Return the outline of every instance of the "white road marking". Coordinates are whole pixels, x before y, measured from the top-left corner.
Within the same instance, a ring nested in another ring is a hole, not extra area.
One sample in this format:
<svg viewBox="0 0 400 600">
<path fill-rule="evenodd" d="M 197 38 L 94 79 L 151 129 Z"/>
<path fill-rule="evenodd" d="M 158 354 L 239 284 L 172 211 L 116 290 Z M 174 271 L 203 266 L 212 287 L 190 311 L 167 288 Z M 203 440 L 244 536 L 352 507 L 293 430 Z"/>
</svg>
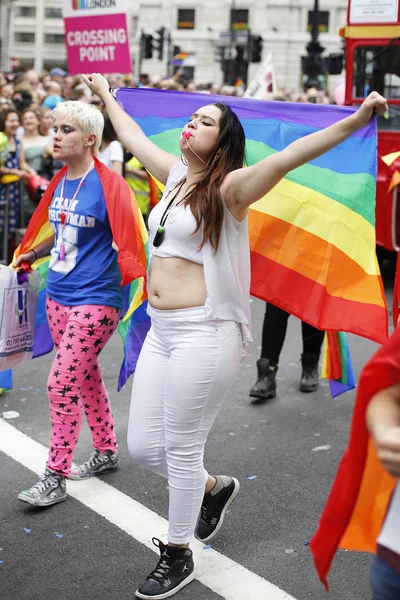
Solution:
<svg viewBox="0 0 400 600">
<path fill-rule="evenodd" d="M 153 551 L 158 552 L 151 540 L 154 534 L 162 538 L 167 537 L 167 521 L 149 509 L 100 479 L 93 478 L 82 482 L 68 481 L 67 488 L 68 494 L 106 519 Z M 203 544 L 196 541 L 191 545 L 195 555 L 196 580 L 227 600 L 247 600 L 251 597 L 260 600 L 295 600 L 295 598 L 269 582 L 213 549 L 203 550 Z M 47 456 L 47 448 L 0 418 L 0 451 L 18 462 L 38 475 L 43 471 Z"/>
</svg>

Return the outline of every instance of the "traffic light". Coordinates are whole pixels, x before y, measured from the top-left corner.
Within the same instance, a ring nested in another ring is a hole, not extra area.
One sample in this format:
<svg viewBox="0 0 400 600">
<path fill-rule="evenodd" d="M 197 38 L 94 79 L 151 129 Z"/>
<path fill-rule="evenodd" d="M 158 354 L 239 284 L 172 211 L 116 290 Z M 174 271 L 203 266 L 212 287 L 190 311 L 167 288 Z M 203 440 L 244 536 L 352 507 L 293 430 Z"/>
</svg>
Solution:
<svg viewBox="0 0 400 600">
<path fill-rule="evenodd" d="M 223 66 L 225 62 L 225 46 L 218 46 L 217 49 L 217 61 Z"/>
<path fill-rule="evenodd" d="M 143 52 L 143 57 L 146 59 L 151 59 L 153 55 L 153 36 L 149 34 L 142 34 Z"/>
<path fill-rule="evenodd" d="M 162 61 L 164 56 L 164 47 L 165 31 L 166 31 L 164 27 L 161 27 L 160 29 L 156 31 L 156 36 L 154 40 L 153 41 L 153 48 L 157 51 L 159 60 Z"/>
<path fill-rule="evenodd" d="M 328 56 L 328 71 L 330 75 L 339 75 L 342 73 L 344 60 L 344 55 L 341 53 L 330 53 Z"/>
<path fill-rule="evenodd" d="M 252 36 L 252 43 L 251 62 L 254 63 L 260 63 L 262 59 L 262 37 L 260 36 Z"/>
</svg>

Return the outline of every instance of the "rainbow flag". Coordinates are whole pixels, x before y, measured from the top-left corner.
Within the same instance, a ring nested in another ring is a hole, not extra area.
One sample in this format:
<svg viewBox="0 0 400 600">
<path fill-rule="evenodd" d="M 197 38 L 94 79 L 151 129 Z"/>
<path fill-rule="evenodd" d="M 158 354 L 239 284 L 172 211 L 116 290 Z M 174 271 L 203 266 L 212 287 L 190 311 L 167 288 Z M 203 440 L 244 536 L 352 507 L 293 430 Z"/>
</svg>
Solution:
<svg viewBox="0 0 400 600">
<path fill-rule="evenodd" d="M 126 183 L 95 159 L 95 165 L 100 177 L 106 200 L 107 209 L 111 224 L 116 220 L 112 217 L 119 212 L 118 203 L 124 194 L 124 201 L 128 202 L 129 213 L 126 206 L 123 215 L 128 215 L 135 230 L 122 230 L 122 239 L 129 239 L 128 250 L 135 249 L 134 260 L 129 259 L 127 251 L 120 253 L 121 261 L 120 266 L 123 276 L 132 281 L 133 271 L 145 273 L 148 264 L 149 250 L 148 233 L 134 195 Z M 150 320 L 147 314 L 147 294 L 143 277 L 138 277 L 125 287 L 123 307 L 118 329 L 123 342 L 124 356 L 119 375 L 118 390 L 120 390 L 135 369 L 139 353 L 150 325 Z M 48 239 L 54 234 L 48 219 L 48 206 L 61 175 L 60 171 L 52 180 L 32 218 L 21 244 L 15 252 L 14 259 L 20 254 Z M 33 359 L 52 351 L 53 345 L 46 314 L 46 283 L 50 257 L 46 257 L 35 262 L 31 268 L 38 270 L 45 281 L 39 291 L 35 325 Z M 12 371 L 2 371 L 0 375 L 0 386 L 3 390 L 12 388 Z"/>
<path fill-rule="evenodd" d="M 188 58 L 189 54 L 186 52 L 182 52 L 180 53 L 175 55 L 172 59 L 172 63 L 173 65 L 178 67 L 182 65 L 184 61 Z"/>
<path fill-rule="evenodd" d="M 383 343 L 387 337 L 388 321 L 385 298 L 375 253 L 375 181 L 377 166 L 376 149 L 377 145 L 376 124 L 374 119 L 369 125 L 358 131 L 337 147 L 311 162 L 289 173 L 270 193 L 253 205 L 249 213 L 249 231 L 252 269 L 251 294 L 278 306 L 322 330 L 347 331 Z M 162 90 L 121 88 L 112 91 L 125 111 L 135 119 L 152 141 L 165 150 L 179 156 L 179 139 L 182 128 L 199 107 L 215 102 L 225 102 L 235 111 L 242 123 L 246 136 L 246 161 L 250 165 L 284 148 L 296 139 L 326 127 L 353 113 L 354 109 L 348 107 L 265 101 Z"/>
<path fill-rule="evenodd" d="M 322 364 L 321 377 L 329 380 L 331 394 L 334 399 L 341 394 L 355 388 L 355 381 L 349 347 L 347 337 L 344 332 L 331 331 L 327 331 L 325 335 Z"/>
</svg>

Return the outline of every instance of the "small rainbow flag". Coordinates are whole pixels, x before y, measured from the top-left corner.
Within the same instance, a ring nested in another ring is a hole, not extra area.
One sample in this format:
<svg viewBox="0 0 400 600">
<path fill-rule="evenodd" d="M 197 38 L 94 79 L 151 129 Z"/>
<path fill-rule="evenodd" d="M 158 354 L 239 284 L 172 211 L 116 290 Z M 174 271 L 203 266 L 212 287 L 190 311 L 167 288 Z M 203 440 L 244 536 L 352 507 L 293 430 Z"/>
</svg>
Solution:
<svg viewBox="0 0 400 600">
<path fill-rule="evenodd" d="M 190 53 L 184 52 L 183 52 L 176 54 L 172 59 L 172 63 L 173 65 L 178 67 L 181 66 L 184 61 L 188 58 L 189 54 Z"/>
<path fill-rule="evenodd" d="M 344 332 L 331 331 L 327 331 L 325 335 L 322 364 L 321 377 L 329 380 L 331 394 L 334 399 L 339 395 L 355 388 L 355 381 L 347 336 Z"/>
<path fill-rule="evenodd" d="M 249 213 L 249 231 L 251 254 L 251 294 L 276 305 L 322 330 L 329 331 L 347 331 L 383 344 L 387 337 L 388 321 L 386 303 L 375 252 L 375 199 L 377 160 L 376 120 L 372 120 L 369 125 L 357 131 L 341 144 L 313 161 L 291 172 L 267 195 L 252 206 Z M 199 107 L 216 102 L 225 102 L 236 112 L 245 130 L 247 164 L 251 165 L 284 148 L 297 139 L 328 126 L 353 113 L 355 109 L 347 107 L 295 103 L 269 102 L 242 98 L 148 89 L 120 89 L 115 90 L 115 96 L 125 111 L 135 119 L 152 141 L 165 150 L 180 157 L 179 142 L 181 131 L 188 119 Z"/>
</svg>

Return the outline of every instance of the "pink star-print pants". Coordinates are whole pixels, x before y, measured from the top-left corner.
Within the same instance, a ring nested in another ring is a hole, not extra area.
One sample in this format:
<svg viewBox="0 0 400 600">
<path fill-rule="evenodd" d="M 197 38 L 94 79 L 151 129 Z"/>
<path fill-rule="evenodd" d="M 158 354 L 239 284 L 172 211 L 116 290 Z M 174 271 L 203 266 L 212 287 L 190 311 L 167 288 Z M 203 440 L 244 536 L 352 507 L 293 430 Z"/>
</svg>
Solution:
<svg viewBox="0 0 400 600">
<path fill-rule="evenodd" d="M 57 350 L 49 375 L 47 391 L 49 400 L 52 429 L 47 467 L 53 471 L 68 477 L 70 471 L 74 452 L 77 444 L 82 422 L 82 409 L 84 410 L 93 440 L 93 447 L 101 452 L 109 450 L 115 452 L 117 445 L 113 418 L 107 391 L 104 384 L 98 358 L 100 353 L 118 325 L 120 311 L 115 308 L 100 305 L 64 306 L 47 297 L 46 303 L 47 315 L 52 337 Z"/>
</svg>

